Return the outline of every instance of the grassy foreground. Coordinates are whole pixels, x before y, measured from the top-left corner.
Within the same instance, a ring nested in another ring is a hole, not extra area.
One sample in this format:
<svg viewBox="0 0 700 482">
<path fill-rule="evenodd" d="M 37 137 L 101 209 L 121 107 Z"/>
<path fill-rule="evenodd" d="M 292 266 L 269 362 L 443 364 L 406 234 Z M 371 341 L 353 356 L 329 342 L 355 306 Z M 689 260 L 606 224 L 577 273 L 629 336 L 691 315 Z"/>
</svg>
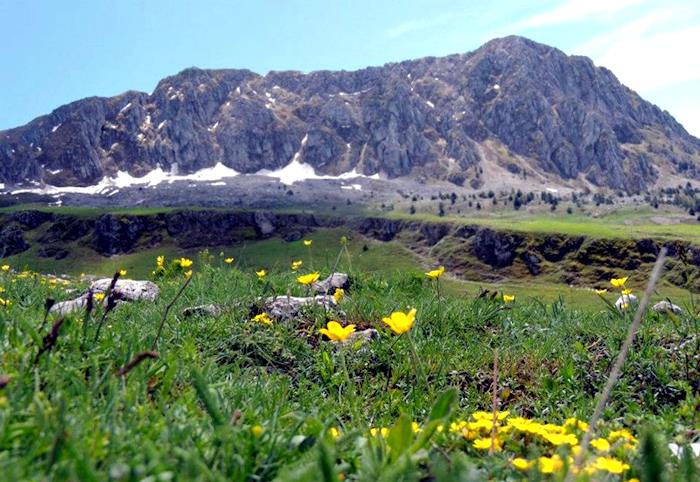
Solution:
<svg viewBox="0 0 700 482">
<path fill-rule="evenodd" d="M 251 320 L 261 312 L 260 296 L 308 294 L 288 265 L 296 258 L 304 262 L 299 272 L 328 274 L 337 260 L 299 242 L 291 250 L 277 251 L 262 281 L 254 272 L 261 267 L 238 259 L 227 265 L 224 255 L 204 253 L 194 260 L 192 279 L 166 319 L 161 336 L 157 336 L 166 308 L 186 280 L 177 265 L 155 280 L 162 290 L 158 301 L 123 304 L 108 312 L 102 307 L 69 315 L 61 325 L 53 315 L 43 323 L 45 299 L 68 299 L 87 286 L 81 280 L 61 282 L 30 273 L 0 271 L 1 299 L 11 301 L 0 307 L 0 473 L 4 480 L 280 480 L 519 480 L 523 478 L 561 480 L 567 469 L 633 315 L 610 308 L 600 298 L 598 311 L 584 310 L 563 301 L 547 303 L 517 295 L 514 302 L 453 294 L 449 288 L 408 269 L 367 272 L 358 268 L 360 252 L 340 256 L 342 269 L 350 270 L 352 285 L 336 308 L 310 307 L 293 319 L 265 324 Z M 683 445 L 698 441 L 700 398 L 700 323 L 692 305 L 680 316 L 648 314 L 583 465 L 576 477 L 581 480 L 698 480 L 697 463 L 686 450 L 678 459 L 668 448 L 668 441 Z M 378 330 L 380 336 L 366 343 L 337 344 L 318 334 L 329 320 Z M 415 307 L 416 323 L 405 334 L 394 333 L 382 318 Z M 182 307 L 217 302 L 227 306 L 223 316 L 182 317 Z M 375 267 L 392 265 L 393 258 L 374 259 Z M 494 378 L 498 412 L 492 414 Z M 497 376 L 492 367 L 498 352 Z"/>
</svg>

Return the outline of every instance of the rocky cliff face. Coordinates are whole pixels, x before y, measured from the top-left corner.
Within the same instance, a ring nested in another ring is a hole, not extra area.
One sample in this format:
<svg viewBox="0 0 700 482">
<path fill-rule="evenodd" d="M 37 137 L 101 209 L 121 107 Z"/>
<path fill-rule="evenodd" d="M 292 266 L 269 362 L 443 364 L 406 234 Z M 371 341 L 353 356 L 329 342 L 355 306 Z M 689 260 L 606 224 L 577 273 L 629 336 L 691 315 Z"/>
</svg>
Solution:
<svg viewBox="0 0 700 482">
<path fill-rule="evenodd" d="M 595 185 L 638 191 L 650 186 L 664 173 L 690 178 L 699 176 L 700 140 L 689 135 L 672 117 L 618 82 L 614 75 L 584 57 L 568 56 L 557 49 L 519 37 L 509 37 L 489 42 L 474 52 L 440 58 L 424 58 L 351 72 L 271 72 L 264 77 L 246 70 L 203 70 L 192 68 L 161 81 L 152 93 L 128 92 L 112 98 L 87 98 L 62 107 L 21 127 L 0 132 L 0 182 L 8 184 L 36 181 L 56 185 L 90 185 L 121 170 L 139 177 L 157 167 L 186 174 L 219 162 L 241 173 L 280 168 L 294 159 L 311 165 L 320 174 L 338 174 L 354 170 L 368 175 L 380 173 L 389 178 L 408 175 L 423 179 L 445 179 L 478 187 L 485 173 L 496 166 L 517 173 L 543 173 L 562 180 L 583 179 Z"/>
</svg>

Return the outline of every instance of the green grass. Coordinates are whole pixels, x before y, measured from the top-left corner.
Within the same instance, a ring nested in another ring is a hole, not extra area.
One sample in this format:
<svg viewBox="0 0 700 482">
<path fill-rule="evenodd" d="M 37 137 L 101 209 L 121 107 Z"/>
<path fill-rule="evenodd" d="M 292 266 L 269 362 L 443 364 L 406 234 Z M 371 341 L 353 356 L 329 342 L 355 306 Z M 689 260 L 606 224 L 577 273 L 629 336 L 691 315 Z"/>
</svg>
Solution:
<svg viewBox="0 0 700 482">
<path fill-rule="evenodd" d="M 436 222 L 456 222 L 466 224 L 480 224 L 498 229 L 534 233 L 554 233 L 601 238 L 629 238 L 633 239 L 650 237 L 660 239 L 680 239 L 700 244 L 700 222 L 690 222 L 670 224 L 661 224 L 653 222 L 655 217 L 663 217 L 663 213 L 659 213 L 650 209 L 638 208 L 622 208 L 603 213 L 598 217 L 581 214 L 549 213 L 506 210 L 486 213 L 480 215 L 440 217 L 436 215 L 422 213 L 411 216 L 404 213 L 393 212 L 386 215 L 393 218 L 417 219 Z"/>
<path fill-rule="evenodd" d="M 398 241 L 382 242 L 371 239 L 345 229 L 319 229 L 306 236 L 313 241 L 313 255 L 309 259 L 309 251 L 300 240 L 289 242 L 277 237 L 261 240 L 254 240 L 231 246 L 212 247 L 207 250 L 213 254 L 224 253 L 225 257 L 234 256 L 238 266 L 251 272 L 263 268 L 274 271 L 287 271 L 292 260 L 303 259 L 305 269 L 310 269 L 313 262 L 317 266 L 333 266 L 338 259 L 337 269 L 347 271 L 351 268 L 346 254 L 340 255 L 340 238 L 346 235 L 353 269 L 367 273 L 381 272 L 387 274 L 404 273 L 419 274 L 433 267 L 435 263 L 429 259 L 420 258 Z M 6 258 L 4 262 L 21 269 L 28 269 L 48 274 L 77 276 L 82 272 L 110 277 L 117 269 L 126 269 L 134 278 L 148 278 L 154 269 L 156 256 L 163 255 L 169 260 L 180 257 L 196 258 L 201 249 L 181 249 L 169 240 L 165 240 L 158 247 L 143 249 L 133 253 L 105 257 L 84 246 L 70 245 L 70 256 L 60 260 L 39 257 L 35 247 L 21 254 Z M 542 276 L 527 280 L 504 280 L 500 282 L 473 281 L 445 277 L 445 292 L 453 296 L 475 296 L 483 289 L 513 294 L 522 299 L 539 300 L 549 303 L 559 300 L 581 309 L 600 310 L 601 300 L 590 288 L 570 287 Z M 688 292 L 668 283 L 662 283 L 657 291 L 657 298 L 669 298 L 679 304 L 691 301 Z M 645 280 L 632 278 L 631 287 L 638 291 L 643 289 Z M 612 293 L 605 296 L 614 302 L 617 297 Z"/>
<path fill-rule="evenodd" d="M 631 313 L 619 313 L 596 298 L 597 310 L 584 309 L 573 302 L 549 302 L 542 287 L 522 286 L 514 303 L 472 297 L 474 286 L 444 279 L 441 299 L 409 254 L 398 245 L 376 243 L 363 250 L 364 240 L 351 239 L 352 285 L 338 308 L 311 308 L 267 326 L 249 321 L 260 309 L 260 296 L 307 294 L 287 265 L 292 259 L 301 258 L 308 273 L 313 263 L 301 241 L 286 243 L 274 238 L 238 248 L 234 265 L 226 265 L 215 250 L 194 258 L 194 279 L 175 303 L 157 344 L 158 358 L 144 360 L 124 378 L 116 372 L 137 354 L 152 348 L 163 313 L 184 280 L 179 272 L 156 280 L 163 293 L 155 302 L 124 303 L 105 316 L 102 336 L 95 340 L 103 309 L 86 318 L 82 312 L 67 317 L 51 349 L 36 358 L 55 317 L 42 324 L 44 299 L 67 299 L 86 287 L 81 283 L 58 288 L 36 277 L 23 278 L 0 271 L 1 297 L 14 301 L 11 307 L 0 307 L 0 374 L 12 377 L 0 394 L 0 473 L 5 480 L 336 480 L 340 472 L 348 480 L 518 480 L 523 476 L 510 465 L 514 456 L 532 459 L 559 453 L 565 458 L 568 450 L 516 432 L 498 433 L 505 449 L 490 456 L 449 426 L 478 410 L 490 411 L 494 349 L 499 353 L 498 394 L 501 408 L 530 419 L 562 425 L 567 417 L 589 418 L 631 319 Z M 691 305 L 680 317 L 651 314 L 644 321 L 598 431 L 605 438 L 612 429 L 627 427 L 642 439 L 644 450 L 612 449 L 631 466 L 625 476 L 650 480 L 656 470 L 675 480 L 694 480 L 697 463 L 678 463 L 658 441 L 691 442 L 697 437 L 700 371 L 693 360 L 700 358 L 700 323 Z M 377 340 L 340 348 L 317 334 L 330 318 L 380 331 Z M 327 276 L 335 262 L 341 229 L 314 234 L 313 267 Z M 392 334 L 380 320 L 392 311 L 417 309 L 417 321 L 409 336 Z M 183 307 L 216 302 L 227 306 L 222 317 L 182 317 Z M 370 427 L 394 427 L 387 439 L 369 436 Z M 258 281 L 252 270 L 263 265 L 269 270 L 265 283 Z M 593 480 L 621 480 L 598 471 Z M 416 421 L 424 431 L 414 435 L 409 422 Z M 542 288 L 541 297 L 527 293 Z M 643 438 L 651 430 L 656 439 Z"/>
</svg>

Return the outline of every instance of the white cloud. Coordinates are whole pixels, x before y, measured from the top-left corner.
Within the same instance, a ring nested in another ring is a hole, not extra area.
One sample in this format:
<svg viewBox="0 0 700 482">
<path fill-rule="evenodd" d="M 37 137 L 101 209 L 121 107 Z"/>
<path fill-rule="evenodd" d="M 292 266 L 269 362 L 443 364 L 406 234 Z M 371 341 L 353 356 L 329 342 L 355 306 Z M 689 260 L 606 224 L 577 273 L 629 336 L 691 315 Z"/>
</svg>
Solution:
<svg viewBox="0 0 700 482">
<path fill-rule="evenodd" d="M 577 53 L 591 57 L 598 66 L 603 66 L 611 70 L 621 82 L 652 101 L 656 97 L 666 99 L 659 105 L 668 111 L 692 134 L 700 137 L 700 93 L 673 93 L 681 85 L 700 81 L 700 63 L 695 60 L 695 46 L 700 45 L 700 14 L 678 5 L 653 10 L 619 25 L 615 29 L 605 32 L 572 50 Z"/>
<path fill-rule="evenodd" d="M 518 23 L 519 28 L 531 28 L 548 26 L 585 20 L 595 17 L 599 19 L 602 17 L 609 17 L 623 10 L 633 6 L 639 6 L 648 0 L 568 0 L 562 4 L 542 13 L 536 14 Z"/>
<path fill-rule="evenodd" d="M 663 14 L 655 14 L 629 23 L 612 32 L 607 33 L 576 49 L 576 50 L 593 58 L 597 65 L 605 66 L 614 72 L 621 81 L 632 88 L 641 92 L 646 92 L 684 82 L 700 79 L 700 62 L 696 62 L 694 48 L 700 44 L 700 19 L 688 24 L 677 26 L 672 25 L 662 30 L 658 29 L 658 19 L 663 20 Z"/>
</svg>

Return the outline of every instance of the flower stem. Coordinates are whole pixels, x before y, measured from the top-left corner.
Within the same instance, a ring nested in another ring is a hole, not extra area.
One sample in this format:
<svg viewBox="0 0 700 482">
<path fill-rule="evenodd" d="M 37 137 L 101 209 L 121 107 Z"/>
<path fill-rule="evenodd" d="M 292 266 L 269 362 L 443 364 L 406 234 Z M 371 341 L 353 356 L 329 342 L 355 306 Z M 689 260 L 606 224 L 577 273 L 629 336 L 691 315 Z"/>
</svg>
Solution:
<svg viewBox="0 0 700 482">
<path fill-rule="evenodd" d="M 410 354 L 413 362 L 414 374 L 417 380 L 421 382 L 426 382 L 424 373 L 423 368 L 418 358 L 414 343 L 410 335 L 410 332 L 406 332 L 406 336 L 408 340 Z"/>
</svg>

